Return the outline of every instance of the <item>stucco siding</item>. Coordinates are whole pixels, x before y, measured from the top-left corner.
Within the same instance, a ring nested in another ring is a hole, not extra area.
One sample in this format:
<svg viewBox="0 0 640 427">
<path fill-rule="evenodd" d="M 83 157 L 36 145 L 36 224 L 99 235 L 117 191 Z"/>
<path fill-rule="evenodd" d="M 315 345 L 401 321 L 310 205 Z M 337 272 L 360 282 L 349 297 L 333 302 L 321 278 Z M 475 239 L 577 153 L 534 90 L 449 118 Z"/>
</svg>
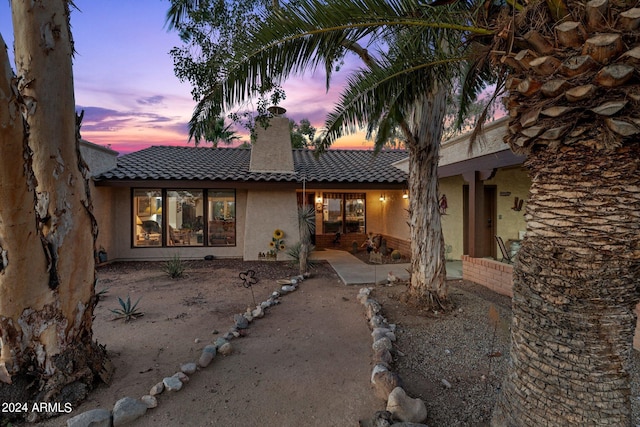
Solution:
<svg viewBox="0 0 640 427">
<path fill-rule="evenodd" d="M 464 181 L 460 175 L 455 177 L 443 178 L 439 180 L 439 193 L 446 196 L 448 207 L 445 214 L 441 216 L 441 220 L 445 244 L 445 255 L 448 260 L 459 260 L 463 254 L 463 189 Z"/>
<path fill-rule="evenodd" d="M 280 228 L 284 233 L 284 242 L 287 247 L 300 241 L 298 225 L 297 200 L 295 190 L 278 191 L 258 190 L 250 190 L 247 194 L 246 205 L 242 211 L 246 217 L 246 221 L 244 225 L 244 246 L 242 255 L 245 260 L 258 260 L 258 254 L 267 252 L 271 249 L 269 245 L 275 230 Z M 289 259 L 285 251 L 278 253 L 278 259 Z"/>
<path fill-rule="evenodd" d="M 531 183 L 526 171 L 520 167 L 499 169 L 492 179 L 485 181 L 485 185 L 495 185 L 497 189 L 497 218 L 496 233 L 505 241 L 519 239 L 519 231 L 524 231 L 526 228 L 526 222 L 524 216 L 529 190 Z M 513 210 L 516 197 L 520 200 L 524 200 L 521 211 Z"/>
</svg>

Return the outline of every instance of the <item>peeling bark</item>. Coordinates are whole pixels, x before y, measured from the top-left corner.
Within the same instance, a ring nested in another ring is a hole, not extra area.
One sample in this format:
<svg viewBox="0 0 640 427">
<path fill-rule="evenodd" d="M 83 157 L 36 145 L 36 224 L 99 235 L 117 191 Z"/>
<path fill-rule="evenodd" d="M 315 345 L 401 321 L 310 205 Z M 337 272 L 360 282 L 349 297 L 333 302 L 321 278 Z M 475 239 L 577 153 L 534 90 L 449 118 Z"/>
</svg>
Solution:
<svg viewBox="0 0 640 427">
<path fill-rule="evenodd" d="M 62 390 L 81 389 L 70 400 L 83 398 L 101 370 L 106 351 L 92 340 L 92 317 L 95 304 L 94 291 L 95 273 L 93 257 L 97 228 L 93 214 L 86 167 L 79 156 L 79 134 L 76 121 L 71 60 L 73 50 L 69 25 L 69 6 L 66 0 L 28 2 L 12 1 L 17 78 L 13 76 L 5 51 L 0 56 L 3 73 L 0 80 L 0 133 L 3 142 L 0 147 L 0 245 L 4 260 L 0 272 L 0 382 L 0 401 L 11 401 L 51 401 L 59 398 Z"/>
<path fill-rule="evenodd" d="M 446 92 L 444 88 L 438 85 L 431 93 L 427 94 L 419 105 L 414 110 L 411 122 L 415 130 L 409 131 L 412 136 L 408 141 L 409 155 L 409 220 L 411 240 L 411 278 L 409 293 L 413 300 L 425 303 L 437 309 L 447 297 L 445 251 L 439 208 L 438 179 L 437 172 L 439 157 L 440 141 L 442 134 L 445 112 Z"/>
</svg>

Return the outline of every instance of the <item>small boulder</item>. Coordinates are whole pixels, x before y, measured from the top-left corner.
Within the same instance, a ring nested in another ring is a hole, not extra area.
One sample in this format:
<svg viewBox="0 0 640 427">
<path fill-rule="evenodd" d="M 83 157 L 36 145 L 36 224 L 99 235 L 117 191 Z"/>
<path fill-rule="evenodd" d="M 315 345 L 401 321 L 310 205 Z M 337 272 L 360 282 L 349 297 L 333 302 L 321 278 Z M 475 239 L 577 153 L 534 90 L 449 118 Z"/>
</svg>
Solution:
<svg viewBox="0 0 640 427">
<path fill-rule="evenodd" d="M 387 366 L 379 364 L 378 364 L 374 366 L 373 370 L 372 368 L 371 381 L 372 385 L 374 382 L 375 375 L 378 373 L 388 371 L 388 370 Z"/>
<path fill-rule="evenodd" d="M 177 372 L 172 376 L 178 379 L 183 383 L 185 383 L 189 382 L 189 377 L 184 373 L 180 371 L 181 372 Z"/>
<path fill-rule="evenodd" d="M 198 365 L 203 368 L 207 367 L 212 361 L 216 355 L 217 349 L 215 345 L 210 344 L 205 346 L 198 361 Z"/>
<path fill-rule="evenodd" d="M 381 305 L 375 300 L 370 298 L 366 300 L 364 304 L 366 312 L 366 319 L 370 319 L 374 316 L 380 313 L 382 310 Z"/>
<path fill-rule="evenodd" d="M 384 337 L 379 339 L 372 344 L 373 351 L 376 352 L 382 349 L 385 349 L 390 350 L 394 347 L 390 339 L 386 337 Z"/>
<path fill-rule="evenodd" d="M 374 374 L 373 379 L 374 391 L 377 397 L 378 397 L 382 400 L 386 401 L 393 390 L 397 387 L 402 387 L 402 383 L 400 377 L 396 373 L 387 370 L 387 371 L 378 372 Z"/>
<path fill-rule="evenodd" d="M 391 365 L 393 361 L 393 358 L 389 349 L 383 348 L 378 350 L 374 353 L 373 359 L 374 363 L 378 364 Z"/>
<path fill-rule="evenodd" d="M 226 356 L 230 355 L 233 351 L 233 349 L 230 343 L 228 342 L 226 342 L 218 348 L 218 352 L 224 356 Z"/>
<path fill-rule="evenodd" d="M 148 408 L 146 404 L 139 400 L 128 397 L 124 397 L 116 402 L 113 409 L 113 426 L 116 427 L 127 424 L 143 416 L 146 412 Z"/>
<path fill-rule="evenodd" d="M 81 413 L 67 420 L 67 427 L 111 427 L 111 411 L 102 408 L 98 408 Z"/>
<path fill-rule="evenodd" d="M 375 315 L 369 319 L 369 325 L 372 329 L 376 328 L 383 327 L 385 326 L 385 320 L 382 316 L 378 315 Z"/>
<path fill-rule="evenodd" d="M 164 377 L 163 382 L 164 386 L 167 391 L 178 391 L 182 388 L 183 384 L 183 382 L 178 378 L 174 376 L 170 377 Z"/>
<path fill-rule="evenodd" d="M 292 285 L 285 285 L 281 287 L 282 292 L 283 292 L 287 293 L 292 292 L 296 290 L 296 287 Z"/>
<path fill-rule="evenodd" d="M 155 408 L 159 405 L 158 404 L 156 397 L 151 395 L 143 395 L 140 400 L 147 405 L 147 408 L 152 409 L 150 408 Z"/>
<path fill-rule="evenodd" d="M 197 369 L 196 363 L 194 363 L 190 362 L 190 363 L 181 364 L 180 371 L 187 375 L 191 375 L 195 373 Z"/>
<path fill-rule="evenodd" d="M 149 394 L 152 396 L 155 396 L 162 393 L 163 392 L 165 387 L 163 382 L 158 382 L 160 383 L 155 384 L 150 390 Z"/>
<path fill-rule="evenodd" d="M 261 307 L 263 306 L 257 306 L 252 312 L 253 317 L 256 318 L 262 318 L 264 315 L 264 309 Z"/>
<path fill-rule="evenodd" d="M 245 317 L 241 314 L 235 314 L 234 317 L 235 327 L 238 329 L 244 329 L 248 328 L 249 324 L 249 323 L 246 317 Z"/>
<path fill-rule="evenodd" d="M 425 404 L 420 398 L 412 398 L 407 395 L 404 389 L 400 387 L 397 387 L 389 394 L 386 409 L 394 415 L 394 417 L 401 421 L 415 423 L 419 423 L 427 419 L 427 409 Z"/>
</svg>

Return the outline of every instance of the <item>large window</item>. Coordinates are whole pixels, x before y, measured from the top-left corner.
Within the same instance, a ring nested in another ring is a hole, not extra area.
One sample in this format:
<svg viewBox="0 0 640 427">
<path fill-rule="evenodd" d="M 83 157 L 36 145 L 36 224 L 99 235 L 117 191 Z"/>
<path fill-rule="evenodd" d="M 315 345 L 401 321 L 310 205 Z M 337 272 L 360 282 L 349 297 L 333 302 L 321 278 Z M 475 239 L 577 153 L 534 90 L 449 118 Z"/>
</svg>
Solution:
<svg viewBox="0 0 640 427">
<path fill-rule="evenodd" d="M 323 233 L 328 234 L 339 232 L 342 233 L 365 233 L 365 193 L 323 193 Z"/>
<path fill-rule="evenodd" d="M 236 221 L 235 190 L 169 189 L 135 189 L 132 194 L 133 218 L 133 247 L 166 246 L 234 246 L 236 242 Z"/>
</svg>

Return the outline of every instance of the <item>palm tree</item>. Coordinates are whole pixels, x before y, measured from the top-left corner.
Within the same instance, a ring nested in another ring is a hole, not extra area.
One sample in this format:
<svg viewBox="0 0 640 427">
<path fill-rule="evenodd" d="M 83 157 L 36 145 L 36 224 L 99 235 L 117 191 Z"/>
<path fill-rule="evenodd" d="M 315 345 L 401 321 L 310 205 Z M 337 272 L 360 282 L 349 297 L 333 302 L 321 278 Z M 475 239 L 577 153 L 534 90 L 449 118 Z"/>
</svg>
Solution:
<svg viewBox="0 0 640 427">
<path fill-rule="evenodd" d="M 233 124 L 232 123 L 225 125 L 225 119 L 222 117 L 217 117 L 210 121 L 199 122 L 190 127 L 189 140 L 193 139 L 196 146 L 199 145 L 199 141 L 203 139 L 207 142 L 211 143 L 215 149 L 219 143 L 228 144 L 232 143 L 240 138 L 232 128 Z"/>
<path fill-rule="evenodd" d="M 76 117 L 72 73 L 73 47 L 69 25 L 71 1 L 53 0 L 36 5 L 19 1 L 10 2 L 15 39 L 16 76 L 12 72 L 4 42 L 0 36 L 0 118 L 0 258 L 0 402 L 77 402 L 92 387 L 106 357 L 106 351 L 93 341 L 92 332 L 93 311 L 96 302 L 94 288 L 95 279 L 94 253 L 97 228 L 88 181 L 89 171 L 79 155 L 79 129 L 82 116 Z M 20 413 L 2 414 L 3 421 L 29 415 L 30 410 Z M 33 412 L 29 418 L 42 416 Z"/>
<path fill-rule="evenodd" d="M 472 32 L 489 34 L 487 30 L 459 24 L 470 21 L 473 12 L 463 1 L 444 8 L 431 8 L 411 0 L 392 2 L 380 0 L 364 0 L 356 3 L 346 0 L 338 0 L 330 2 L 296 2 L 295 6 L 278 9 L 265 18 L 265 22 L 247 36 L 245 45 L 240 46 L 241 57 L 225 75 L 224 79 L 203 96 L 195 110 L 192 122 L 206 121 L 211 113 L 229 109 L 300 71 L 324 67 L 329 85 L 334 64 L 353 52 L 364 62 L 364 67 L 351 76 L 339 103 L 327 119 L 325 137 L 315 146 L 318 153 L 323 152 L 340 136 L 366 126 L 369 136 L 375 136 L 378 151 L 396 127 L 404 134 L 410 157 L 409 190 L 411 196 L 409 209 L 412 259 L 411 295 L 416 302 L 424 301 L 431 305 L 442 303 L 447 297 L 444 245 L 439 214 L 437 168 L 447 95 L 451 90 L 451 82 L 461 75 L 461 66 L 451 66 L 467 59 L 461 46 L 466 35 Z M 363 40 L 381 49 L 377 54 L 359 44 Z M 477 91 L 482 86 L 470 84 Z"/>
<path fill-rule="evenodd" d="M 631 426 L 630 367 L 637 306 L 639 301 L 640 241 L 640 112 L 640 86 L 638 76 L 640 9 L 631 7 L 635 2 L 553 0 L 530 2 L 527 7 L 519 6 L 497 23 L 496 59 L 508 66 L 509 131 L 506 140 L 514 152 L 525 154 L 532 182 L 526 213 L 527 231 L 514 268 L 513 312 L 511 361 L 493 419 L 494 426 L 587 425 Z"/>
</svg>

